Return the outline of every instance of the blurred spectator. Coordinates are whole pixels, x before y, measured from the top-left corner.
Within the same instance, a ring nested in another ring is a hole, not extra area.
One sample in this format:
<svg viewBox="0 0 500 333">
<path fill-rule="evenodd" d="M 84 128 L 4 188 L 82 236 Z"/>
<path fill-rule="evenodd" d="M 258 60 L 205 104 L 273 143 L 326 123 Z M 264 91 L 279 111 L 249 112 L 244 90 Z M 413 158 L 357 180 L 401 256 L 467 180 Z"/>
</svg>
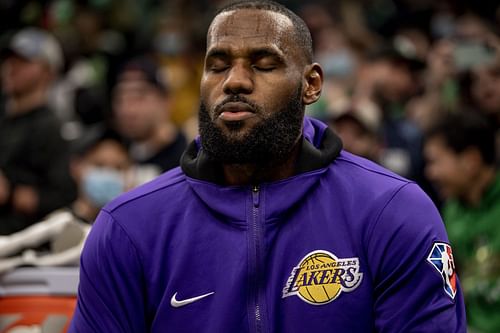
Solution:
<svg viewBox="0 0 500 333">
<path fill-rule="evenodd" d="M 158 57 L 158 62 L 161 66 L 162 70 L 166 72 L 166 80 L 170 96 L 175 98 L 170 98 L 169 107 L 169 117 L 171 121 L 177 125 L 181 125 L 191 117 L 197 118 L 198 103 L 199 97 L 199 84 L 203 67 L 205 35 L 200 31 L 198 36 L 195 32 L 196 25 L 190 26 L 186 26 L 185 21 L 199 20 L 203 22 L 202 17 L 198 17 L 194 12 L 186 12 L 186 6 L 177 9 L 174 3 L 165 2 L 164 15 L 158 18 L 153 37 L 153 49 Z"/>
<path fill-rule="evenodd" d="M 348 151 L 376 162 L 381 163 L 381 159 L 383 151 L 383 144 L 381 134 L 381 115 L 379 110 L 376 105 L 364 103 L 351 106 L 341 111 L 333 111 L 328 123 L 341 139 L 343 144 L 343 148 Z"/>
<path fill-rule="evenodd" d="M 456 80 L 457 71 L 454 55 L 454 45 L 451 40 L 443 39 L 435 42 L 432 46 L 427 54 L 427 65 L 423 77 L 423 90 L 422 94 L 411 99 L 405 107 L 405 116 L 415 124 L 420 130 L 425 131 L 439 116 L 442 111 L 454 110 L 458 102 L 458 88 Z"/>
<path fill-rule="evenodd" d="M 0 236 L 0 273 L 22 265 L 46 266 L 77 265 L 82 247 L 91 225 L 102 207 L 109 201 L 126 190 L 128 186 L 128 179 L 131 163 L 126 148 L 116 135 L 108 131 L 104 131 L 102 127 L 94 127 L 74 143 L 74 154 L 71 161 L 71 173 L 78 185 L 79 191 L 76 199 L 73 203 L 50 214 L 42 221 L 8 236 Z"/>
<path fill-rule="evenodd" d="M 429 178 L 435 185 L 445 201 L 442 212 L 450 240 L 453 246 L 456 265 L 460 276 L 465 297 L 468 321 L 472 332 L 500 332 L 500 265 L 500 173 L 495 165 L 494 132 L 491 126 L 480 114 L 471 112 L 457 112 L 448 114 L 431 127 L 426 135 L 425 154 L 428 161 L 426 172 Z"/>
<path fill-rule="evenodd" d="M 471 71 L 471 77 L 470 94 L 474 105 L 478 107 L 480 111 L 490 118 L 491 121 L 498 127 L 500 127 L 500 62 L 496 62 L 478 66 Z"/>
<path fill-rule="evenodd" d="M 118 77 L 117 83 L 113 91 L 113 110 L 117 128 L 120 134 L 130 142 L 130 147 L 129 151 L 133 160 L 141 165 L 140 174 L 136 176 L 147 181 L 163 172 L 179 165 L 180 157 L 186 147 L 186 139 L 182 132 L 170 121 L 169 114 L 170 96 L 161 69 L 150 59 L 145 57 L 133 60 L 126 64 Z"/>
<path fill-rule="evenodd" d="M 1 69 L 2 91 L 5 101 L 0 107 L 0 234 L 9 234 L 22 229 L 39 220 L 48 213 L 71 202 L 75 196 L 75 188 L 69 173 L 67 148 L 60 134 L 60 123 L 47 105 L 48 92 L 63 64 L 63 56 L 57 40 L 45 31 L 34 28 L 27 28 L 15 34 L 3 54 Z"/>
<path fill-rule="evenodd" d="M 96 126 L 86 132 L 84 136 L 74 143 L 73 148 L 73 154 L 71 160 L 71 173 L 73 177 L 78 185 L 78 198 L 71 204 L 70 209 L 73 215 L 82 221 L 89 223 L 93 222 L 99 211 L 105 204 L 134 185 L 134 181 L 131 177 L 131 171 L 133 167 L 133 163 L 128 153 L 127 148 L 118 135 L 112 131 L 100 126 Z"/>
<path fill-rule="evenodd" d="M 105 15 L 97 4 L 73 4 L 69 1 L 65 1 L 65 7 L 55 2 L 50 8 L 50 16 L 53 20 L 53 29 L 63 44 L 67 61 L 64 74 L 58 81 L 51 93 L 51 105 L 62 122 L 62 132 L 63 138 L 69 141 L 77 140 L 87 128 L 109 120 L 109 91 L 108 80 L 125 49 L 126 43 L 122 34 L 107 28 Z"/>
<path fill-rule="evenodd" d="M 485 115 L 495 127 L 497 133 L 496 136 L 497 162 L 500 166 L 500 38 L 493 34 L 489 34 L 484 42 L 478 43 L 472 43 L 469 49 L 479 58 L 460 76 L 461 98 L 461 102 L 470 107 Z"/>
<path fill-rule="evenodd" d="M 395 172 L 403 176 L 417 181 L 421 185 L 423 178 L 422 137 L 421 133 L 414 123 L 405 118 L 404 109 L 408 101 L 420 90 L 420 76 L 425 64 L 416 58 L 408 57 L 400 51 L 392 47 L 383 47 L 369 57 L 359 73 L 358 79 L 353 98 L 361 101 L 366 100 L 376 103 L 382 112 L 382 132 L 385 149 L 385 160 L 384 165 Z"/>
</svg>

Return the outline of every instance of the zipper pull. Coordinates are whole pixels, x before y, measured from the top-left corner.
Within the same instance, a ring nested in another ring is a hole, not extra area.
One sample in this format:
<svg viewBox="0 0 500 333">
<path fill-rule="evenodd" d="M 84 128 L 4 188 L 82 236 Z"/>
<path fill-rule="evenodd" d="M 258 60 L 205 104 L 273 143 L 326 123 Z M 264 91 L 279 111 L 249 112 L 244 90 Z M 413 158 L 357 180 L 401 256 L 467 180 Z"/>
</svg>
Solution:
<svg viewBox="0 0 500 333">
<path fill-rule="evenodd" d="M 252 188 L 252 193 L 253 203 L 254 207 L 259 207 L 260 199 L 259 192 L 260 190 L 259 185 L 253 185 Z"/>
</svg>

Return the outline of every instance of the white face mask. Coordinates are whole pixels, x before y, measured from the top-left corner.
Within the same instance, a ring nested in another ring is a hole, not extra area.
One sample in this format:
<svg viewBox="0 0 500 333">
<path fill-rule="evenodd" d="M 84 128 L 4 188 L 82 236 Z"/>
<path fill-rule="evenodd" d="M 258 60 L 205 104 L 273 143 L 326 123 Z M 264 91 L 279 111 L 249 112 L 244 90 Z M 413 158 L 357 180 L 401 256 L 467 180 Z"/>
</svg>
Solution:
<svg viewBox="0 0 500 333">
<path fill-rule="evenodd" d="M 124 192 L 125 188 L 125 184 L 124 175 L 120 172 L 114 169 L 106 168 L 95 168 L 95 167 L 87 170 L 84 175 L 82 184 L 84 193 L 95 206 L 100 208 L 120 194 Z"/>
</svg>

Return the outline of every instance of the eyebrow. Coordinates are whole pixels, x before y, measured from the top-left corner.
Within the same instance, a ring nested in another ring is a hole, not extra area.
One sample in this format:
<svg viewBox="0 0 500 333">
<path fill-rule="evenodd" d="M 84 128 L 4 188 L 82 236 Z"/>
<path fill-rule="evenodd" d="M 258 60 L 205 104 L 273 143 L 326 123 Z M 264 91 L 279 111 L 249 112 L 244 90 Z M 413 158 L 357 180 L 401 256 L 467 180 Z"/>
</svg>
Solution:
<svg viewBox="0 0 500 333">
<path fill-rule="evenodd" d="M 207 52 L 206 56 L 207 60 L 209 58 L 224 58 L 229 56 L 229 52 L 224 49 L 216 48 L 214 48 Z"/>
<path fill-rule="evenodd" d="M 258 48 L 260 49 L 253 50 L 251 53 L 250 57 L 254 60 L 256 60 L 264 58 L 272 58 L 276 61 L 280 63 L 285 63 L 285 60 L 283 55 L 279 52 L 272 48 Z"/>
</svg>

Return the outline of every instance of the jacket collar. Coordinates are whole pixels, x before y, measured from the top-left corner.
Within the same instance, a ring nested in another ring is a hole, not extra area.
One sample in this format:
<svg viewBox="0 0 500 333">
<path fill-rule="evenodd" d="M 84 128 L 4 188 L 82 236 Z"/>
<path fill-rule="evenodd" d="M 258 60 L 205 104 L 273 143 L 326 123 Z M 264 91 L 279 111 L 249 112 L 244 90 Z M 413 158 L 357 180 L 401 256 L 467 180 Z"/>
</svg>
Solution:
<svg viewBox="0 0 500 333">
<path fill-rule="evenodd" d="M 302 139 L 302 146 L 295 168 L 295 175 L 301 174 L 326 167 L 338 157 L 342 148 L 342 143 L 339 137 L 334 134 L 326 125 L 319 121 L 305 116 L 304 121 L 304 127 Z M 181 158 L 181 167 L 183 171 L 188 177 L 207 182 L 223 185 L 224 181 L 222 167 L 220 163 L 209 158 L 201 147 L 200 137 L 198 137 L 190 143 Z"/>
</svg>

